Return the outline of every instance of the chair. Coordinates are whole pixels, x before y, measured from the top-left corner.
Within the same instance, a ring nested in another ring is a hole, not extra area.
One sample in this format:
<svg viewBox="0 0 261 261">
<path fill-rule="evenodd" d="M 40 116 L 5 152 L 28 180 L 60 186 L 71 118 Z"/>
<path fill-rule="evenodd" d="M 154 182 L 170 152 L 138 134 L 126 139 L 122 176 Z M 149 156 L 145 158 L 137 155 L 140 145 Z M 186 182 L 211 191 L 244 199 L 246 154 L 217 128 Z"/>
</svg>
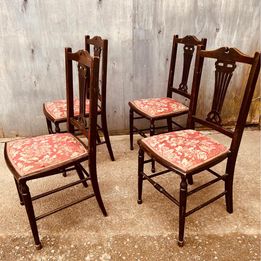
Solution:
<svg viewBox="0 0 261 261">
<path fill-rule="evenodd" d="M 187 124 L 188 129 L 157 135 L 139 140 L 138 181 L 138 203 L 142 204 L 142 192 L 143 180 L 148 180 L 157 190 L 163 194 L 179 207 L 179 227 L 178 246 L 184 246 L 184 234 L 185 218 L 202 208 L 222 197 L 225 196 L 226 208 L 228 213 L 233 213 L 233 180 L 236 161 L 239 148 L 243 132 L 258 76 L 260 68 L 260 53 L 256 52 L 253 57 L 244 54 L 234 48 L 227 48 L 223 47 L 213 51 L 206 51 L 198 49 L 196 59 L 195 69 L 192 88 L 192 96 Z M 244 78 L 248 80 L 242 93 L 243 97 L 240 107 L 235 126 L 233 130 L 222 127 L 221 111 L 228 89 L 234 70 L 240 66 L 244 68 L 248 66 L 250 69 L 249 75 L 243 70 Z M 215 66 L 215 83 L 211 111 L 207 114 L 206 119 L 199 116 L 197 110 L 198 100 L 198 96 L 201 85 L 200 83 L 204 60 L 211 61 Z M 219 181 L 224 182 L 224 190 L 219 194 L 208 200 L 195 208 L 188 210 L 186 208 L 187 198 L 197 192 Z M 165 174 L 170 172 L 176 174 L 181 177 L 179 196 L 179 201 L 158 183 L 155 181 L 155 177 Z M 199 124 L 216 131 L 228 137 L 231 142 L 229 147 L 228 147 L 195 129 L 195 124 Z M 145 174 L 144 169 L 144 152 L 165 168 L 159 172 L 152 174 L 151 173 Z M 187 185 L 193 183 L 192 177 L 205 170 L 204 175 L 208 173 L 215 175 L 212 180 L 189 190 Z M 226 167 L 223 174 L 218 173 L 213 167 L 226 159 Z"/>
<path fill-rule="evenodd" d="M 171 118 L 186 114 L 187 114 L 189 109 L 188 106 L 172 98 L 174 93 L 183 97 L 187 100 L 190 100 L 191 96 L 188 85 L 189 74 L 195 47 L 202 44 L 202 49 L 206 48 L 207 39 L 198 40 L 195 36 L 191 36 L 189 35 L 183 38 L 179 38 L 178 35 L 173 35 L 173 41 L 171 59 L 169 73 L 167 93 L 167 97 L 142 99 L 131 101 L 129 103 L 130 108 L 129 113 L 129 125 L 130 145 L 130 149 L 133 150 L 133 134 L 138 132 L 141 136 L 146 137 L 145 131 L 149 131 L 152 137 L 155 133 L 156 129 L 159 130 L 165 128 L 165 126 L 155 127 L 155 121 L 165 119 L 167 120 L 168 131 L 172 131 L 173 124 L 182 130 L 184 128 Z M 178 87 L 173 87 L 176 62 L 177 56 L 178 46 L 183 46 L 184 51 L 183 58 L 182 80 Z M 135 119 L 147 119 L 150 123 L 150 129 L 141 129 L 133 125 Z M 134 113 L 138 115 L 134 117 Z"/>
<path fill-rule="evenodd" d="M 107 73 L 107 66 L 108 44 L 108 40 L 102 38 L 98 36 L 95 36 L 91 39 L 89 35 L 85 35 L 85 49 L 91 54 L 91 45 L 93 48 L 93 55 L 101 58 L 101 71 L 99 84 L 101 85 L 99 95 L 98 110 L 98 114 L 101 118 L 101 126 L 98 125 L 98 130 L 102 133 L 104 137 L 104 141 L 101 141 L 98 134 L 97 139 L 98 144 L 102 144 L 106 143 L 109 154 L 112 161 L 115 160 L 112 149 L 109 136 L 107 124 L 106 111 L 106 95 Z M 50 133 L 61 133 L 60 124 L 66 122 L 67 118 L 66 111 L 66 100 L 65 99 L 61 100 L 56 100 L 49 102 L 43 103 L 43 111 L 45 115 L 49 134 Z M 79 99 L 74 97 L 75 116 L 79 115 Z M 86 116 L 90 115 L 89 114 L 89 93 L 87 89 L 86 110 Z M 54 132 L 52 125 L 54 124 L 55 128 Z"/>
<path fill-rule="evenodd" d="M 99 57 L 91 57 L 87 51 L 81 50 L 73 54 L 71 48 L 65 48 L 66 75 L 67 111 L 67 120 L 68 132 L 51 134 L 11 141 L 5 144 L 5 158 L 8 166 L 14 176 L 21 204 L 25 206 L 34 239 L 37 250 L 42 248 L 39 236 L 36 221 L 37 221 L 58 211 L 95 196 L 99 206 L 104 216 L 108 216 L 106 212 L 100 193 L 97 177 L 96 165 L 97 113 L 98 91 Z M 32 202 L 33 201 L 81 183 L 86 187 L 88 179 L 92 182 L 93 192 L 78 200 L 72 202 L 43 214 L 36 216 L 34 210 Z M 80 179 L 73 182 L 37 195 L 31 196 L 27 182 L 33 180 L 61 173 L 66 168 L 70 168 L 74 167 Z M 79 117 L 73 117 L 75 113 L 73 90 L 73 75 L 72 70 L 74 64 L 78 64 L 79 86 L 80 95 L 79 104 Z M 88 123 L 84 117 L 86 90 L 87 82 L 90 89 L 89 119 Z M 88 146 L 82 142 L 79 138 L 74 135 L 74 126 L 86 136 L 84 137 L 88 137 Z M 88 160 L 89 171 L 87 172 L 81 164 Z M 90 127 L 86 130 L 86 123 Z"/>
</svg>

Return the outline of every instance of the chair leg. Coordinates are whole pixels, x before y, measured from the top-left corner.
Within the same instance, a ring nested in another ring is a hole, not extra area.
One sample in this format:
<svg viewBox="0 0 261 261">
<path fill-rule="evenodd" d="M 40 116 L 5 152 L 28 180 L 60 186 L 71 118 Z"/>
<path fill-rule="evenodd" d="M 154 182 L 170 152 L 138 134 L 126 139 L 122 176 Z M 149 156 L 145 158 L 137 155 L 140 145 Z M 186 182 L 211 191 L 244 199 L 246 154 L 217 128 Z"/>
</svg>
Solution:
<svg viewBox="0 0 261 261">
<path fill-rule="evenodd" d="M 184 238 L 185 220 L 186 209 L 187 193 L 187 184 L 185 176 L 184 178 L 183 176 L 180 185 L 180 198 L 179 215 L 179 231 L 178 246 L 182 247 L 183 245 L 184 247 Z"/>
<path fill-rule="evenodd" d="M 133 144 L 133 124 L 134 118 L 133 111 L 131 108 L 129 111 L 129 128 L 130 144 L 130 150 L 133 150 L 134 149 Z"/>
<path fill-rule="evenodd" d="M 84 176 L 82 172 L 81 167 L 77 164 L 76 163 L 75 167 L 78 175 L 81 180 L 84 179 Z M 86 181 L 82 181 L 82 183 L 84 187 L 88 187 L 88 185 Z"/>
<path fill-rule="evenodd" d="M 96 134 L 97 140 L 97 145 L 101 144 L 101 141 L 98 129 L 98 126 L 97 129 L 97 136 Z"/>
<path fill-rule="evenodd" d="M 116 161 L 115 160 L 112 149 L 110 140 L 108 131 L 106 115 L 105 111 L 102 111 L 101 118 L 102 128 L 105 140 L 109 154 L 112 161 Z"/>
<path fill-rule="evenodd" d="M 54 132 L 52 128 L 52 122 L 47 118 L 46 117 L 46 121 L 49 134 L 54 134 Z"/>
<path fill-rule="evenodd" d="M 144 151 L 141 149 L 139 149 L 138 164 L 138 198 L 137 203 L 140 204 L 142 203 L 142 195 L 143 179 L 144 163 Z"/>
<path fill-rule="evenodd" d="M 150 125 L 150 136 L 154 136 L 155 132 L 155 125 L 153 120 L 151 120 Z M 152 173 L 155 173 L 156 169 L 155 168 L 155 161 L 156 160 L 152 159 L 151 170 Z"/>
<path fill-rule="evenodd" d="M 58 122 L 55 122 L 55 131 L 56 133 L 60 133 L 60 129 L 59 124 Z"/>
<path fill-rule="evenodd" d="M 23 198 L 19 189 L 18 183 L 16 179 L 14 178 L 17 190 L 20 202 L 20 205 L 24 205 Z"/>
<path fill-rule="evenodd" d="M 168 132 L 171 132 L 172 130 L 172 118 L 167 118 L 167 120 Z"/>
<path fill-rule="evenodd" d="M 193 185 L 193 176 L 192 175 L 187 177 L 188 181 L 189 186 L 190 185 Z"/>
<path fill-rule="evenodd" d="M 31 197 L 28 186 L 24 183 L 25 184 L 19 184 L 19 185 L 23 199 L 23 200 L 26 210 L 30 225 L 34 239 L 37 251 L 38 250 L 42 248 L 42 246 L 39 237 L 38 230 L 36 222 L 35 215 L 32 203 Z"/>
<path fill-rule="evenodd" d="M 104 216 L 107 216 L 107 213 L 103 203 L 102 198 L 100 192 L 97 176 L 96 166 L 90 166 L 90 171 L 91 181 L 94 193 L 99 206 Z"/>
<path fill-rule="evenodd" d="M 225 195 L 226 205 L 226 209 L 228 213 L 233 213 L 233 175 L 228 174 L 228 175 L 225 180 L 225 189 L 227 193 Z"/>
</svg>

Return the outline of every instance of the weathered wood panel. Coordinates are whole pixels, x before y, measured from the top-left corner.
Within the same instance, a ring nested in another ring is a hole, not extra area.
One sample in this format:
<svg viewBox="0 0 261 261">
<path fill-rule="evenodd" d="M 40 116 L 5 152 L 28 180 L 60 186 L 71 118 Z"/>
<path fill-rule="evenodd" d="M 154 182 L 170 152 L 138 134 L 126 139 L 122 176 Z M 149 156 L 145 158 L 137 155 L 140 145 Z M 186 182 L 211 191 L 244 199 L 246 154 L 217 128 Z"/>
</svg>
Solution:
<svg viewBox="0 0 261 261">
<path fill-rule="evenodd" d="M 46 101 L 65 97 L 64 54 L 64 47 L 70 46 L 74 49 L 83 48 L 85 34 L 100 35 L 109 40 L 108 89 L 108 123 L 110 129 L 120 131 L 128 128 L 128 101 L 135 98 L 159 96 L 165 96 L 166 92 L 171 43 L 173 34 L 185 35 L 190 34 L 208 38 L 208 48 L 211 49 L 226 45 L 236 47 L 248 54 L 260 49 L 260 0 L 235 0 L 231 1 L 221 0 L 203 0 L 195 1 L 161 0 L 157 1 L 127 0 L 122 1 L 112 0 L 55 0 L 1 0 L 0 5 L 0 50 L 1 54 L 0 67 L 0 135 L 10 136 L 19 135 L 35 135 L 47 132 L 45 121 L 42 111 L 42 103 Z M 235 91 L 230 95 L 231 99 L 226 102 L 226 109 L 224 113 L 227 122 L 233 121 L 238 107 L 238 99 L 241 93 L 240 83 L 245 79 L 241 75 L 235 83 Z M 258 124 L 260 115 L 260 84 L 257 89 L 249 117 L 249 122 Z M 200 110 L 204 111 L 208 106 L 207 101 L 211 90 L 208 86 L 201 97 L 202 104 Z M 202 79 L 207 83 L 208 75 Z"/>
</svg>

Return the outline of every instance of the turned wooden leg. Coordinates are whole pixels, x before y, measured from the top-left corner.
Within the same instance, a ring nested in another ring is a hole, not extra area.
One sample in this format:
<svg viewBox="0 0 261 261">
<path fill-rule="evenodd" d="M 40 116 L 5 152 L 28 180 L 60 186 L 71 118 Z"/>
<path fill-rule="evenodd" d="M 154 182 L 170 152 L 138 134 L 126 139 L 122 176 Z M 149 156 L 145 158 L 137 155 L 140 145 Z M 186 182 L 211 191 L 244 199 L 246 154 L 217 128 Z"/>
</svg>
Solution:
<svg viewBox="0 0 261 261">
<path fill-rule="evenodd" d="M 185 176 L 184 178 L 183 176 L 180 185 L 180 198 L 179 215 L 179 231 L 178 246 L 182 247 L 184 244 L 184 238 L 185 220 L 186 209 L 187 193 L 187 184 Z"/>
<path fill-rule="evenodd" d="M 141 204 L 142 202 L 142 195 L 143 179 L 144 163 L 144 151 L 141 149 L 139 149 L 138 164 L 138 201 L 137 199 L 138 204 Z"/>
<path fill-rule="evenodd" d="M 42 246 L 39 237 L 38 230 L 36 222 L 35 215 L 32 203 L 31 197 L 28 186 L 24 183 L 20 183 L 19 186 L 23 199 L 29 221 L 31 229 L 34 239 L 37 251 L 38 250 L 42 248 Z"/>
</svg>

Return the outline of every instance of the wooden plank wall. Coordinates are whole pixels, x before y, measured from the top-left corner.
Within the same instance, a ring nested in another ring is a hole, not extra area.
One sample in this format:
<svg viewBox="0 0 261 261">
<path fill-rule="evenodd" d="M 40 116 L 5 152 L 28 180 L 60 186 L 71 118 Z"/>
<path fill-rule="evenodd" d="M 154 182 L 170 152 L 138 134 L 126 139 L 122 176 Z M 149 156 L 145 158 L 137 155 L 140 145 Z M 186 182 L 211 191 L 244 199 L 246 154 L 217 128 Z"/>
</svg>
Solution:
<svg viewBox="0 0 261 261">
<path fill-rule="evenodd" d="M 177 0 L 121 0 L 54 0 L 1 0 L 0 9 L 0 136 L 33 135 L 47 133 L 45 119 L 42 112 L 42 106 L 43 102 L 54 99 L 65 98 L 64 54 L 64 47 L 71 46 L 74 50 L 84 48 L 84 34 L 99 35 L 109 40 L 108 89 L 108 124 L 111 131 L 122 132 L 128 128 L 128 101 L 136 98 L 162 96 L 166 96 L 166 91 L 171 44 L 173 34 L 184 36 L 188 34 L 193 34 L 200 38 L 204 37 L 208 38 L 208 49 L 224 46 L 236 47 L 248 54 L 253 54 L 255 50 L 260 50 L 260 0 L 200 0 L 196 1 L 186 0 L 181 1 Z M 241 92 L 241 82 L 245 77 L 239 76 L 229 101 L 226 101 L 224 116 L 227 123 L 232 122 L 235 118 L 235 113 L 238 108 L 238 98 Z M 260 120 L 260 82 L 248 118 L 249 123 L 258 124 Z M 202 112 L 209 106 L 206 102 L 212 88 L 206 87 L 200 97 Z M 203 81 L 207 83 L 209 76 L 204 76 Z"/>
</svg>

